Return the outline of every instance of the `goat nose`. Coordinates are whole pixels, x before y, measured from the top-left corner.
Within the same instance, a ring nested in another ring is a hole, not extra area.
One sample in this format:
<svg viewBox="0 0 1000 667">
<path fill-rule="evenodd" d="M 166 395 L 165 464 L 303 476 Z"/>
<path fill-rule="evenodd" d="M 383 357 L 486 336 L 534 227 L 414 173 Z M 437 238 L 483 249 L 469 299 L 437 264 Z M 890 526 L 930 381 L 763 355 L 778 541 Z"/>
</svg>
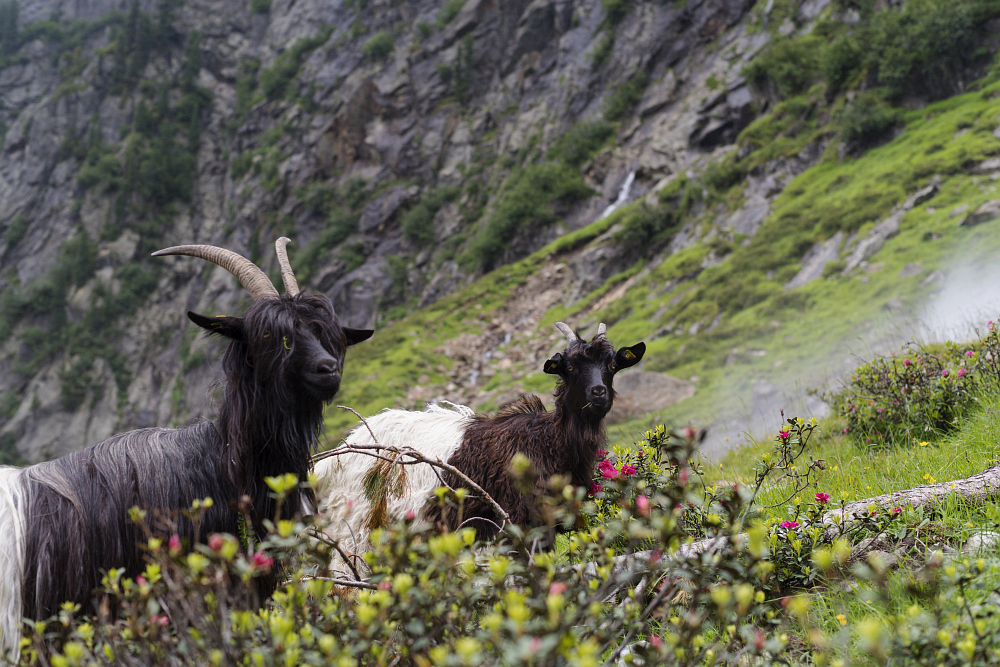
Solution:
<svg viewBox="0 0 1000 667">
<path fill-rule="evenodd" d="M 329 359 L 318 362 L 316 369 L 316 373 L 322 375 L 332 375 L 337 373 L 337 365 L 334 359 Z"/>
<path fill-rule="evenodd" d="M 604 398 L 607 396 L 607 392 L 606 388 L 602 385 L 591 387 L 590 392 L 592 398 Z"/>
</svg>

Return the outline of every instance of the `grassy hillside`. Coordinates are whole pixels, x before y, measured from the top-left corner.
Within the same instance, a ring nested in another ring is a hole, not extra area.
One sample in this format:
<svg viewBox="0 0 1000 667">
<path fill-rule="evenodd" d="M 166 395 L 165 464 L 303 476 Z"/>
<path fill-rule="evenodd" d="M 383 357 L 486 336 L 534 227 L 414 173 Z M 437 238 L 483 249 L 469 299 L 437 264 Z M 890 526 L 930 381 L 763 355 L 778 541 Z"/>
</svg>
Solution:
<svg viewBox="0 0 1000 667">
<path fill-rule="evenodd" d="M 762 381 L 799 391 L 837 376 L 854 365 L 851 357 L 894 342 L 903 330 L 892 322 L 912 324 L 940 286 L 936 281 L 921 285 L 934 271 L 987 262 L 1000 247 L 995 220 L 971 228 L 956 225 L 965 217 L 949 214 L 963 204 L 971 211 L 997 196 L 996 181 L 975 171 L 979 164 L 1000 151 L 1000 141 L 993 135 L 1000 109 L 995 86 L 953 97 L 906 114 L 898 137 L 859 156 L 839 156 L 836 142 L 827 143 L 822 159 L 788 183 L 756 235 L 748 242 L 712 234 L 688 248 L 643 259 L 579 301 L 551 309 L 537 326 L 538 335 L 548 335 L 553 321 L 608 322 L 610 339 L 622 344 L 647 341 L 646 369 L 696 379 L 696 396 L 664 412 L 624 426 L 620 433 L 635 432 L 650 420 L 711 422 L 720 416 L 720 404 L 736 414 L 746 407 L 752 386 Z M 428 384 L 445 384 L 451 361 L 440 353 L 441 343 L 462 333 L 480 331 L 492 312 L 510 298 L 511 289 L 594 240 L 613 224 L 624 237 L 640 220 L 671 215 L 678 197 L 698 188 L 707 178 L 665 188 L 657 205 L 641 201 L 556 242 L 519 263 L 499 269 L 459 292 L 376 333 L 372 346 L 352 352 L 340 401 L 367 413 L 399 403 L 422 374 Z M 903 215 L 898 234 L 867 260 L 869 266 L 841 276 L 842 260 L 828 264 L 822 277 L 791 291 L 781 287 L 799 272 L 801 255 L 809 248 L 843 230 L 848 238 L 862 238 L 911 194 L 938 177 L 939 193 Z M 516 368 L 494 375 L 491 384 L 513 383 L 516 372 L 526 374 L 520 383 L 525 389 L 548 392 L 552 382 L 537 368 Z M 740 186 L 713 197 L 719 202 L 689 223 L 710 230 L 710 221 L 731 200 L 739 206 Z M 342 431 L 354 418 L 332 411 L 326 424 L 332 435 Z M 743 134 L 781 113 L 779 109 Z M 715 265 L 704 260 L 710 256 L 723 258 Z"/>
</svg>

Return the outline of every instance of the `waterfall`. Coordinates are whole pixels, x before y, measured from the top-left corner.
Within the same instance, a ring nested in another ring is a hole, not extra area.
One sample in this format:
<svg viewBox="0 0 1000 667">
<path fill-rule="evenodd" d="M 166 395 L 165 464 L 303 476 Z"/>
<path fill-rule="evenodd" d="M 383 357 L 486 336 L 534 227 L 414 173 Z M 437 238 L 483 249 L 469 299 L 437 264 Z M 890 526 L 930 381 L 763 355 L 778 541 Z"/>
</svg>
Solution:
<svg viewBox="0 0 1000 667">
<path fill-rule="evenodd" d="M 631 187 L 635 178 L 635 171 L 633 170 L 628 174 L 626 179 L 620 189 L 617 197 L 615 201 L 606 207 L 598 219 L 603 219 L 610 215 L 627 201 Z"/>
</svg>

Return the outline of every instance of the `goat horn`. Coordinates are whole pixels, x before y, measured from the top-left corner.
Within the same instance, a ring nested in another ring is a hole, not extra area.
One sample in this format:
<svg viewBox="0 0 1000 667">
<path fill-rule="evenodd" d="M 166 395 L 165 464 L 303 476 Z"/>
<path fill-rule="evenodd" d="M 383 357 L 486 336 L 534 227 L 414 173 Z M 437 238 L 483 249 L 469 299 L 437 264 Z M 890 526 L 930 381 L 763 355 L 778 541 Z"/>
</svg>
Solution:
<svg viewBox="0 0 1000 667">
<path fill-rule="evenodd" d="M 209 245 L 181 245 L 153 252 L 151 256 L 184 255 L 197 257 L 221 266 L 236 277 L 249 293 L 253 301 L 279 297 L 278 293 L 266 275 L 254 263 L 235 252 L 225 249 Z"/>
<path fill-rule="evenodd" d="M 283 236 L 276 240 L 275 245 L 282 278 L 287 295 L 293 297 L 299 294 L 300 290 L 292 270 L 287 254 L 286 245 L 292 241 L 288 238 Z"/>
<path fill-rule="evenodd" d="M 606 326 L 603 322 L 599 324 L 598 329 L 595 338 L 604 338 L 606 330 Z"/>
<path fill-rule="evenodd" d="M 564 334 L 570 343 L 576 342 L 580 340 L 576 334 L 569 326 L 562 322 L 558 322 L 554 324 L 558 330 Z"/>
</svg>

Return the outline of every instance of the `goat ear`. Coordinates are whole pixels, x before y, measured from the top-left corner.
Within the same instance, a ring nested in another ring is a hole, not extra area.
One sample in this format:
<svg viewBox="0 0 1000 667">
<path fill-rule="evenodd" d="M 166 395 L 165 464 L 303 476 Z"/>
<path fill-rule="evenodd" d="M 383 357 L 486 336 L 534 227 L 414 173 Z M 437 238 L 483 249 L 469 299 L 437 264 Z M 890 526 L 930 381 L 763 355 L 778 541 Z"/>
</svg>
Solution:
<svg viewBox="0 0 1000 667">
<path fill-rule="evenodd" d="M 561 353 L 556 353 L 553 357 L 546 361 L 543 366 L 543 371 L 548 374 L 559 374 L 564 366 L 564 360 Z"/>
<path fill-rule="evenodd" d="M 244 328 L 243 319 L 238 317 L 230 317 L 224 316 L 212 317 L 201 315 L 197 313 L 189 311 L 188 316 L 191 321 L 211 334 L 218 334 L 234 340 L 244 340 Z"/>
<path fill-rule="evenodd" d="M 633 346 L 620 348 L 617 352 L 615 358 L 616 369 L 621 370 L 635 365 L 641 360 L 645 352 L 645 345 L 643 341 Z"/>
<path fill-rule="evenodd" d="M 370 338 L 373 334 L 375 330 L 365 329 L 355 329 L 346 327 L 342 327 L 347 341 L 347 345 L 350 346 L 360 343 Z"/>
</svg>

